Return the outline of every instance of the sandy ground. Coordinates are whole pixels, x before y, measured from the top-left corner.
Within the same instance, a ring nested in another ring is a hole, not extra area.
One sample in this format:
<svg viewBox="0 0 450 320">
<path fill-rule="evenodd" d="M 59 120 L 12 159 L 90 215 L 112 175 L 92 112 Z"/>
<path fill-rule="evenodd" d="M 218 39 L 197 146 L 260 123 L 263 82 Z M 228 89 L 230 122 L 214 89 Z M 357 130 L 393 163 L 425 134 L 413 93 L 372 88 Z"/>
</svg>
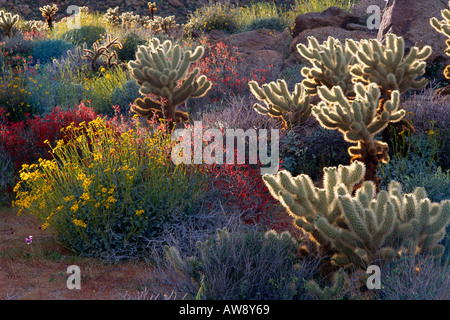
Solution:
<svg viewBox="0 0 450 320">
<path fill-rule="evenodd" d="M 144 262 L 128 262 L 113 264 L 109 264 L 90 258 L 81 258 L 73 255 L 66 249 L 55 242 L 49 232 L 40 229 L 41 224 L 35 217 L 25 214 L 18 216 L 16 209 L 2 207 L 0 211 L 0 299 L 49 300 L 100 300 L 121 299 L 126 292 L 134 296 L 137 292 L 142 290 L 141 281 L 148 280 L 150 266 Z M 80 267 L 81 275 L 81 289 L 67 289 L 67 280 L 69 275 L 66 268 L 71 265 L 76 265 Z M 33 240 L 31 244 L 26 244 L 25 238 L 33 234 Z"/>
</svg>

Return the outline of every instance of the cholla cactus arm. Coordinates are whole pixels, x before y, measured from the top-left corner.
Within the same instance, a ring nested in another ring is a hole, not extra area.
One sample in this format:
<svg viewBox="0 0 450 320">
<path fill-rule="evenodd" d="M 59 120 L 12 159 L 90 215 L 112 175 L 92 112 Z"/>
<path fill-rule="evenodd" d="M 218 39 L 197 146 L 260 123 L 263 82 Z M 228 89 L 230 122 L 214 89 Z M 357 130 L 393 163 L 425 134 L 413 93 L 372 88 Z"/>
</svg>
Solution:
<svg viewBox="0 0 450 320">
<path fill-rule="evenodd" d="M 352 77 L 349 71 L 349 67 L 353 64 L 354 58 L 352 54 L 347 47 L 342 46 L 341 42 L 337 39 L 330 37 L 321 46 L 315 37 L 308 37 L 308 41 L 309 47 L 303 44 L 297 44 L 297 50 L 301 55 L 312 63 L 313 67 L 304 67 L 301 72 L 305 78 L 302 82 L 303 85 L 310 94 L 317 94 L 317 88 L 324 85 L 331 89 L 334 86 L 340 86 L 343 90 L 346 96 L 353 96 L 353 88 Z"/>
<path fill-rule="evenodd" d="M 393 91 L 405 92 L 410 88 L 418 90 L 424 87 L 429 81 L 425 78 L 416 79 L 425 73 L 426 64 L 425 60 L 431 55 L 432 51 L 431 46 L 424 46 L 421 50 L 417 47 L 412 47 L 408 55 L 405 58 L 405 48 L 404 39 L 393 34 L 388 34 L 386 37 L 386 44 L 384 45 L 376 39 L 364 40 L 357 42 L 351 39 L 346 39 L 346 45 L 356 58 L 358 62 L 350 68 L 350 72 L 354 78 L 354 81 L 366 84 L 376 83 L 384 94 L 388 99 Z"/>
<path fill-rule="evenodd" d="M 203 75 L 199 75 L 199 70 L 197 67 L 189 73 L 189 68 L 191 64 L 200 59 L 204 52 L 203 47 L 199 46 L 194 51 L 186 50 L 183 51 L 179 45 L 173 45 L 171 41 L 167 40 L 162 43 L 156 37 L 150 41 L 149 46 L 139 46 L 135 57 L 138 59 L 128 62 L 132 75 L 140 86 L 140 94 L 145 95 L 152 94 L 164 99 L 164 103 L 149 98 L 136 100 L 136 106 L 134 110 L 138 115 L 149 118 L 149 114 L 155 114 L 159 117 L 172 120 L 179 123 L 188 119 L 187 114 L 182 112 L 176 111 L 176 107 L 191 98 L 196 98 L 204 96 L 211 87 L 211 82 Z"/>
<path fill-rule="evenodd" d="M 322 126 L 331 130 L 338 130 L 342 132 L 346 141 L 358 144 L 349 148 L 349 153 L 352 157 L 352 161 L 359 160 L 365 163 L 367 168 L 365 180 L 370 180 L 376 182 L 378 192 L 379 190 L 380 179 L 377 175 L 377 169 L 379 162 L 389 162 L 388 147 L 386 143 L 375 140 L 375 135 L 386 127 L 389 122 L 396 122 L 401 120 L 404 116 L 406 112 L 399 109 L 400 95 L 398 91 L 394 91 L 390 100 L 386 101 L 380 108 L 378 101 L 380 97 L 380 90 L 376 84 L 372 83 L 366 86 L 358 82 L 355 86 L 355 91 L 356 95 L 354 100 L 350 100 L 345 97 L 343 90 L 339 87 L 328 88 L 323 86 L 318 89 L 319 95 L 323 101 L 312 108 L 312 112 Z"/>
<path fill-rule="evenodd" d="M 345 266 L 352 264 L 358 267 L 365 268 L 377 259 L 392 259 L 401 251 L 416 254 L 420 252 L 428 252 L 436 256 L 442 255 L 443 247 L 439 243 L 445 235 L 445 230 L 450 222 L 450 200 L 445 200 L 439 203 L 431 203 L 423 188 L 416 188 L 413 193 L 404 194 L 399 182 L 391 182 L 387 191 L 383 190 L 377 194 L 375 184 L 371 181 L 364 181 L 355 193 L 352 188 L 364 178 L 365 168 L 363 162 L 355 161 L 349 166 L 324 168 L 323 189 L 314 186 L 310 177 L 306 175 L 292 177 L 288 171 L 281 171 L 275 175 L 264 175 L 263 179 L 272 196 L 280 202 L 294 219 L 294 224 L 304 232 L 323 250 L 328 254 L 333 254 L 332 259 L 335 264 Z"/>
<path fill-rule="evenodd" d="M 449 38 L 449 39 L 446 40 L 447 48 L 445 51 L 446 54 L 450 56 L 450 9 L 446 9 L 441 11 L 441 14 L 443 18 L 443 20 L 439 21 L 436 17 L 432 17 L 430 20 L 431 25 L 439 32 L 443 34 Z M 450 65 L 445 68 L 444 72 L 444 76 L 448 79 L 450 79 Z M 450 1 L 449 3 L 449 8 L 450 6 Z"/>
<path fill-rule="evenodd" d="M 277 118 L 281 118 L 283 122 L 283 126 L 287 127 L 288 123 L 293 125 L 297 125 L 305 121 L 310 115 L 311 111 L 310 98 L 301 84 L 297 83 L 292 94 L 288 90 L 286 82 L 282 79 L 278 79 L 277 82 L 271 82 L 268 84 L 263 84 L 261 88 L 257 82 L 252 80 L 248 83 L 251 91 L 257 99 L 265 103 L 265 107 L 257 102 L 254 106 L 255 112 Z"/>
<path fill-rule="evenodd" d="M 18 22 L 19 18 L 19 15 L 12 15 L 11 13 L 0 10 L 0 28 L 4 29 L 7 37 L 12 37 L 13 29 L 14 25 Z"/>
<path fill-rule="evenodd" d="M 338 272 L 333 275 L 333 279 L 332 286 L 328 288 L 328 286 L 323 289 L 313 280 L 307 281 L 305 284 L 305 289 L 313 296 L 317 299 L 322 300 L 338 300 L 343 298 L 347 293 L 350 287 L 350 281 L 348 277 L 343 268 L 340 268 Z"/>
<path fill-rule="evenodd" d="M 40 7 L 40 11 L 42 12 L 42 16 L 46 18 L 46 21 L 50 30 L 52 30 L 53 26 L 53 20 L 52 18 L 54 14 L 58 11 L 58 6 L 55 4 L 51 5 L 53 6 L 47 5 Z"/>
<path fill-rule="evenodd" d="M 97 60 L 101 57 L 105 57 L 107 62 L 108 68 L 116 64 L 112 62 L 112 57 L 117 59 L 117 55 L 116 51 L 110 52 L 111 47 L 117 47 L 120 49 L 124 48 L 117 37 L 113 39 L 108 33 L 105 45 L 100 46 L 96 43 L 93 44 L 93 50 L 88 49 L 83 46 L 83 54 L 82 58 L 91 61 L 91 66 L 94 71 L 97 69 Z"/>
</svg>

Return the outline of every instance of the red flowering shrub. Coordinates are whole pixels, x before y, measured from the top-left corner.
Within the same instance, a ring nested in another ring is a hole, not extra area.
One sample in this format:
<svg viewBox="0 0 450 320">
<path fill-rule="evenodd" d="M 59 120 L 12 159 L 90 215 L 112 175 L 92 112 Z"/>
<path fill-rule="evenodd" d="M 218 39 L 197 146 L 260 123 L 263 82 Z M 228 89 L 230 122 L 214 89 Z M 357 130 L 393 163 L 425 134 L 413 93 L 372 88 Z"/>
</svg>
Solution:
<svg viewBox="0 0 450 320">
<path fill-rule="evenodd" d="M 206 76 L 212 83 L 212 87 L 206 96 L 211 101 L 218 101 L 227 96 L 232 94 L 237 95 L 247 94 L 249 91 L 247 83 L 251 80 L 257 81 L 261 86 L 266 80 L 265 76 L 269 70 L 263 69 L 250 70 L 250 75 L 246 76 L 239 74 L 237 66 L 242 60 L 242 58 L 236 58 L 239 54 L 236 47 L 230 48 L 223 41 L 213 44 L 206 41 L 204 37 L 199 43 L 205 47 L 205 53 L 202 59 L 193 64 L 191 68 L 200 67 L 200 73 Z"/>
<path fill-rule="evenodd" d="M 50 159 L 49 147 L 45 141 L 49 141 L 54 146 L 56 141 L 63 138 L 64 133 L 61 132 L 61 129 L 73 123 L 76 125 L 84 121 L 88 122 L 92 120 L 97 116 L 93 110 L 82 103 L 71 110 L 65 111 L 58 107 L 53 109 L 52 112 L 42 117 L 31 117 L 27 114 L 25 120 L 17 122 L 11 122 L 7 119 L 5 110 L 0 107 L 0 145 L 5 151 L 9 153 L 14 162 L 16 170 L 20 170 L 23 164 L 36 162 L 39 158 Z"/>
</svg>

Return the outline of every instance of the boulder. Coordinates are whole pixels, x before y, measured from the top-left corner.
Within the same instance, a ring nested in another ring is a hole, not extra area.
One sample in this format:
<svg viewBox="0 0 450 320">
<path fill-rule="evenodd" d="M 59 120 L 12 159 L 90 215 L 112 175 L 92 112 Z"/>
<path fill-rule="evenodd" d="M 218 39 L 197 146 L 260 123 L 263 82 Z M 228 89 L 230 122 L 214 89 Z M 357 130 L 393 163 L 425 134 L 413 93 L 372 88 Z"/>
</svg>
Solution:
<svg viewBox="0 0 450 320">
<path fill-rule="evenodd" d="M 354 24 L 358 24 L 360 19 L 360 18 L 356 16 L 345 10 L 335 7 L 331 7 L 322 12 L 312 12 L 300 15 L 295 18 L 295 25 L 293 31 L 293 37 L 297 37 L 298 35 L 306 30 L 313 29 L 330 26 L 346 29 L 347 24 L 351 23 Z"/>
<path fill-rule="evenodd" d="M 442 34 L 436 31 L 430 24 L 430 18 L 435 17 L 442 21 L 441 10 L 448 8 L 448 0 L 389 0 L 384 11 L 377 39 L 384 42 L 386 34 L 391 33 L 401 36 L 405 39 L 405 46 L 407 50 L 416 45 L 420 47 L 427 45 L 432 46 L 433 52 L 427 62 L 450 62 L 450 57 L 443 53 L 447 46 L 445 42 L 447 38 Z"/>
<path fill-rule="evenodd" d="M 349 38 L 353 39 L 357 41 L 364 39 L 369 39 L 377 37 L 377 33 L 369 30 L 365 31 L 359 30 L 348 30 L 341 28 L 337 28 L 333 26 L 328 26 L 324 27 L 320 27 L 315 29 L 306 30 L 300 33 L 292 42 L 290 46 L 290 52 L 291 54 L 287 62 L 288 66 L 295 63 L 310 64 L 310 62 L 302 56 L 300 54 L 297 49 L 297 45 L 300 43 L 307 45 L 309 36 L 313 36 L 321 43 L 327 40 L 329 36 L 333 37 L 337 39 L 343 44 L 345 43 L 345 39 Z"/>
</svg>

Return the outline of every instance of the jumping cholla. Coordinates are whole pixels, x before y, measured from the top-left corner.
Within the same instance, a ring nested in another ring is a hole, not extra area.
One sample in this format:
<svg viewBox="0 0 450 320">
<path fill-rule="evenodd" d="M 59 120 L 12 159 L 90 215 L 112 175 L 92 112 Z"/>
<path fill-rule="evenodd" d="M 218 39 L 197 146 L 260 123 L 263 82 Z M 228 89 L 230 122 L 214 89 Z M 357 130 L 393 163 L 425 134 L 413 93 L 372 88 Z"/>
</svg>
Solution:
<svg viewBox="0 0 450 320">
<path fill-rule="evenodd" d="M 207 80 L 205 75 L 198 76 L 200 71 L 198 67 L 189 72 L 189 67 L 203 56 L 204 50 L 203 46 L 199 46 L 193 51 L 181 49 L 180 45 L 173 45 L 171 41 L 167 40 L 161 43 L 158 38 L 151 38 L 149 46 L 139 46 L 136 55 L 136 60 L 128 62 L 128 66 L 130 67 L 132 75 L 140 86 L 139 92 L 143 95 L 155 95 L 160 99 L 156 99 L 148 96 L 142 98 L 135 99 L 135 105 L 133 109 L 139 116 L 149 119 L 156 115 L 157 118 L 171 121 L 177 123 L 184 121 L 188 121 L 189 118 L 187 113 L 176 110 L 176 107 L 184 103 L 190 98 L 198 98 L 204 96 L 211 87 L 211 82 Z M 171 127 L 173 130 L 173 122 Z"/>
<path fill-rule="evenodd" d="M 311 110 L 309 95 L 305 91 L 304 87 L 299 83 L 296 84 L 292 95 L 288 91 L 287 85 L 284 80 L 278 79 L 277 82 L 271 82 L 260 87 L 256 81 L 250 81 L 249 83 L 250 90 L 257 99 L 264 102 L 266 106 L 256 103 L 254 106 L 255 111 L 261 114 L 282 119 L 284 128 L 288 127 L 288 125 L 297 125 L 305 121 L 310 116 Z"/>
<path fill-rule="evenodd" d="M 360 82 L 364 84 L 376 83 L 385 97 L 389 99 L 393 91 L 398 91 L 401 95 L 409 89 L 419 90 L 428 84 L 428 80 L 424 77 L 417 79 L 425 74 L 426 64 L 425 60 L 432 54 L 432 48 L 429 46 L 425 46 L 421 49 L 415 46 L 411 48 L 407 56 L 405 58 L 405 46 L 403 38 L 392 34 L 386 34 L 386 44 L 384 45 L 376 39 L 364 40 L 357 42 L 351 39 L 346 39 L 346 47 L 353 53 L 357 60 L 356 64 L 350 67 L 350 73 L 352 74 L 354 82 Z"/>
<path fill-rule="evenodd" d="M 450 9 L 446 9 L 441 11 L 441 14 L 443 18 L 443 20 L 439 21 L 438 19 L 434 17 L 430 19 L 430 22 L 433 27 L 439 32 L 447 36 L 449 39 L 446 40 L 447 48 L 445 51 L 446 54 L 450 56 Z M 444 72 L 444 76 L 448 79 L 450 79 L 450 65 L 445 68 Z M 449 8 L 450 6 L 450 0 L 449 2 Z"/>
<path fill-rule="evenodd" d="M 317 88 L 321 86 L 325 86 L 331 89 L 334 86 L 340 86 L 346 96 L 352 96 L 354 92 L 352 78 L 349 67 L 353 64 L 355 60 L 352 52 L 337 39 L 330 37 L 322 44 L 319 44 L 315 37 L 308 37 L 308 47 L 301 43 L 297 45 L 297 49 L 300 54 L 311 62 L 313 68 L 306 67 L 302 68 L 301 73 L 305 78 L 302 82 L 303 85 L 310 94 L 317 94 Z"/>
<path fill-rule="evenodd" d="M 358 82 L 355 86 L 356 97 L 352 100 L 345 97 L 343 90 L 339 87 L 333 87 L 331 90 L 324 86 L 318 88 L 319 95 L 322 100 L 318 105 L 313 107 L 312 112 L 321 125 L 325 128 L 332 130 L 338 130 L 343 133 L 345 140 L 352 143 L 357 143 L 357 146 L 350 147 L 348 151 L 353 161 L 358 160 L 364 162 L 367 168 L 364 180 L 369 180 L 375 182 L 378 192 L 381 181 L 377 174 L 378 166 L 380 162 L 389 163 L 388 147 L 387 143 L 376 140 L 375 135 L 386 127 L 391 122 L 399 122 L 405 115 L 407 111 L 399 109 L 400 99 L 400 95 L 398 91 L 393 91 L 391 99 L 385 102 L 380 110 L 379 108 L 380 90 L 376 83 L 372 83 L 366 86 Z"/>
<path fill-rule="evenodd" d="M 12 15 L 11 13 L 0 10 L 0 28 L 4 29 L 7 37 L 12 37 L 13 29 L 14 25 L 16 24 L 19 19 L 19 15 Z"/>
<path fill-rule="evenodd" d="M 446 226 L 450 223 L 450 200 L 444 200 L 439 203 L 433 203 L 428 199 L 424 188 L 416 188 L 412 194 L 403 194 L 400 184 L 394 181 L 389 184 L 387 192 L 384 190 L 377 194 L 375 184 L 370 181 L 364 181 L 359 189 L 353 194 L 354 186 L 362 181 L 366 169 L 362 162 L 356 161 L 348 166 L 344 166 L 324 168 L 323 188 L 315 187 L 311 178 L 304 174 L 294 177 L 287 171 L 281 171 L 275 175 L 264 175 L 263 179 L 273 197 L 280 201 L 294 219 L 294 224 L 301 229 L 317 244 L 319 251 L 335 253 L 332 258 L 335 264 L 343 266 L 353 265 L 364 268 L 378 259 L 392 259 L 401 252 L 415 254 L 427 251 L 435 256 L 441 256 L 445 248 L 438 243 L 445 237 Z"/>
<path fill-rule="evenodd" d="M 46 21 L 49 29 L 52 30 L 53 26 L 53 20 L 52 18 L 54 14 L 58 11 L 58 6 L 55 4 L 51 5 L 53 6 L 47 5 L 40 7 L 40 11 L 42 12 L 42 16 L 46 18 Z"/>
</svg>

